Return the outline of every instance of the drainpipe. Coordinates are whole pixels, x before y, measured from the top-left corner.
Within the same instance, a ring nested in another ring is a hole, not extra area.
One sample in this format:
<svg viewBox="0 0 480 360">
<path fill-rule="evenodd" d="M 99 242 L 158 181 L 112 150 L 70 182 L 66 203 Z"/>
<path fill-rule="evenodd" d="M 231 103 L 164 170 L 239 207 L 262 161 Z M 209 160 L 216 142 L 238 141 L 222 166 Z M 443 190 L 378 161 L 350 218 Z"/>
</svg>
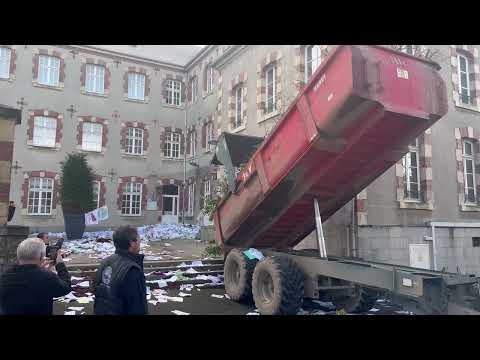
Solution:
<svg viewBox="0 0 480 360">
<path fill-rule="evenodd" d="M 433 262 L 433 270 L 436 271 L 437 271 L 437 265 L 436 248 L 437 250 L 435 235 L 435 226 L 434 222 L 431 222 L 431 228 L 432 244 Z"/>
<path fill-rule="evenodd" d="M 187 161 L 186 163 L 187 155 L 186 157 L 187 149 L 187 123 L 188 101 L 188 73 L 186 74 L 185 87 L 186 85 L 185 93 L 186 97 L 185 98 L 185 110 L 184 115 L 185 113 L 184 122 L 184 172 L 183 187 L 182 192 L 183 190 L 182 203 L 182 223 L 184 226 L 185 222 L 185 216 L 186 184 L 186 177 Z"/>
</svg>

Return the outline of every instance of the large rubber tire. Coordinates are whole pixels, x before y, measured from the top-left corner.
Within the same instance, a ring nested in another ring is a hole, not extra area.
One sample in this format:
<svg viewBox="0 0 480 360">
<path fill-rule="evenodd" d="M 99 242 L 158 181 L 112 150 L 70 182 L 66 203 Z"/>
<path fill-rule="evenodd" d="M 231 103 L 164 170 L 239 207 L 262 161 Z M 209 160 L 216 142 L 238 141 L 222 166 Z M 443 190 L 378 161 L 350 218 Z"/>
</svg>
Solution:
<svg viewBox="0 0 480 360">
<path fill-rule="evenodd" d="M 378 297 L 378 293 L 372 290 L 357 285 L 355 288 L 355 295 L 349 296 L 333 297 L 332 302 L 338 310 L 344 309 L 347 313 L 363 313 L 367 312 L 374 307 L 375 304 Z"/>
<path fill-rule="evenodd" d="M 252 302 L 252 278 L 255 266 L 256 266 L 257 260 L 251 260 L 246 257 L 240 249 L 233 249 L 228 254 L 225 260 L 224 267 L 224 283 L 226 292 L 232 300 L 239 302 L 250 303 Z"/>
<path fill-rule="evenodd" d="M 253 296 L 256 307 L 262 315 L 296 315 L 300 309 L 303 303 L 304 293 L 304 275 L 292 259 L 286 257 L 269 257 L 258 263 L 253 274 L 252 289 Z"/>
</svg>

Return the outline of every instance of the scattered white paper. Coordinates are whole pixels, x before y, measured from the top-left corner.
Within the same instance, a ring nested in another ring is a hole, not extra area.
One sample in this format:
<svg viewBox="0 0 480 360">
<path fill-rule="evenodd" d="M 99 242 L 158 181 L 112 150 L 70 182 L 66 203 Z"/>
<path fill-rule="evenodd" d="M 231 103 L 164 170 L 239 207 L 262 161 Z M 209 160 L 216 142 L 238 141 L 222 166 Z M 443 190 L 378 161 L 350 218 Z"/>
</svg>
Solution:
<svg viewBox="0 0 480 360">
<path fill-rule="evenodd" d="M 85 279 L 85 277 L 81 277 L 71 276 L 71 280 L 73 280 L 80 281 Z"/>
<path fill-rule="evenodd" d="M 65 262 L 68 262 L 72 260 L 72 258 L 63 258 L 64 263 Z"/>
<path fill-rule="evenodd" d="M 381 310 L 377 308 L 373 308 L 368 311 L 372 312 L 376 312 Z"/>
<path fill-rule="evenodd" d="M 189 297 L 193 295 L 189 293 L 188 293 L 179 292 L 178 296 L 183 297 Z"/>
<path fill-rule="evenodd" d="M 196 260 L 192 261 L 192 262 L 190 266 L 195 267 L 200 266 L 204 266 L 201 260 Z"/>
<path fill-rule="evenodd" d="M 68 310 L 79 311 L 81 311 L 85 308 L 83 307 L 68 307 Z"/>
<path fill-rule="evenodd" d="M 165 246 L 169 247 L 172 245 L 169 243 L 164 243 Z"/>
<path fill-rule="evenodd" d="M 169 277 L 171 278 L 164 280 L 167 282 L 173 282 L 177 281 L 177 276 L 173 275 L 175 276 Z"/>
<path fill-rule="evenodd" d="M 76 315 L 76 312 L 74 311 L 66 311 L 65 310 L 64 315 Z"/>
<path fill-rule="evenodd" d="M 165 296 L 166 299 L 171 301 L 178 302 L 183 302 L 184 298 L 183 300 L 183 297 L 173 297 Z"/>
<path fill-rule="evenodd" d="M 259 313 L 255 312 L 250 312 L 245 315 L 261 315 Z"/>
<path fill-rule="evenodd" d="M 190 313 L 183 312 L 178 310 L 177 310 L 170 311 L 176 315 L 190 315 Z"/>
<path fill-rule="evenodd" d="M 177 265 L 177 268 L 188 267 L 188 265 L 184 262 L 180 263 L 182 264 Z"/>
<path fill-rule="evenodd" d="M 223 295 L 211 294 L 211 297 L 213 297 L 221 299 L 224 297 Z"/>
<path fill-rule="evenodd" d="M 159 304 L 159 301 L 157 300 L 149 300 L 147 301 L 155 306 L 157 305 L 158 302 Z"/>
<path fill-rule="evenodd" d="M 86 288 L 88 288 L 90 286 L 89 283 L 89 281 L 84 281 L 79 283 L 78 283 L 73 286 L 79 287 Z"/>
<path fill-rule="evenodd" d="M 377 302 L 382 303 L 387 301 L 384 299 L 377 299 Z"/>
<path fill-rule="evenodd" d="M 190 268 L 184 272 L 187 274 L 193 274 L 198 273 L 195 269 L 191 268 Z"/>
<path fill-rule="evenodd" d="M 225 293 L 224 295 L 225 297 L 226 298 L 230 300 L 231 299 L 229 295 Z"/>
<path fill-rule="evenodd" d="M 76 300 L 78 303 L 85 304 L 89 303 L 93 301 L 93 299 L 89 297 L 80 297 L 82 298 L 77 298 Z"/>
</svg>

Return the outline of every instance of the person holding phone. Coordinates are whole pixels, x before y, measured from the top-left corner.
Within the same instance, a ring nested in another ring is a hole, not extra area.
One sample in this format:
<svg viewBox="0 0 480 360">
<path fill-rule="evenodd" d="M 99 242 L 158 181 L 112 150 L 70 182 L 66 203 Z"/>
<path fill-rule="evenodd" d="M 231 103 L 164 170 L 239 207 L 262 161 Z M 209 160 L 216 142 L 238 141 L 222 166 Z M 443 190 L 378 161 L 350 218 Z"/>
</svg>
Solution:
<svg viewBox="0 0 480 360">
<path fill-rule="evenodd" d="M 67 295 L 71 290 L 71 278 L 63 261 L 62 255 L 60 250 L 57 251 L 55 260 L 45 258 L 46 252 L 46 247 L 43 241 L 38 238 L 28 238 L 20 243 L 17 249 L 17 257 L 18 263 L 5 271 L 0 277 L 0 313 L 7 315 L 53 315 L 53 298 Z M 52 272 L 54 267 L 57 273 Z"/>
</svg>

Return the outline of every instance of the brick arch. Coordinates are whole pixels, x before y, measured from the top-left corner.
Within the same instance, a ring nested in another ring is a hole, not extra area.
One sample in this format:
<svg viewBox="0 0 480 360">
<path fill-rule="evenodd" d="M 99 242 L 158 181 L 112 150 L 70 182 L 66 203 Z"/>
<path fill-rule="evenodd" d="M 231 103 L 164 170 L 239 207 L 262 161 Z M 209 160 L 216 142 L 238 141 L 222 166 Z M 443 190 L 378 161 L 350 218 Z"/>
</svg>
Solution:
<svg viewBox="0 0 480 360">
<path fill-rule="evenodd" d="M 53 179 L 52 209 L 52 215 L 55 215 L 57 206 L 60 204 L 60 175 L 56 172 L 41 170 L 36 170 L 34 171 L 28 171 L 24 172 L 24 181 L 21 188 L 21 196 L 22 214 L 27 216 L 28 206 L 29 184 L 29 179 L 35 177 L 45 178 L 49 178 Z"/>
<path fill-rule="evenodd" d="M 27 145 L 33 146 L 34 128 L 34 118 L 37 116 L 43 116 L 55 118 L 57 121 L 56 131 L 55 146 L 53 149 L 59 149 L 61 146 L 61 142 L 63 135 L 63 115 L 57 112 L 46 109 L 38 109 L 34 110 L 30 110 L 28 113 L 27 128 Z"/>
<path fill-rule="evenodd" d="M 121 124 L 120 141 L 120 146 L 122 154 L 133 156 L 140 156 L 138 155 L 126 154 L 126 149 L 127 129 L 131 127 L 134 128 L 139 128 L 144 130 L 143 147 L 143 156 L 147 156 L 148 152 L 149 140 L 149 134 L 148 127 L 145 123 L 128 121 Z"/>
<path fill-rule="evenodd" d="M 455 151 L 457 174 L 457 187 L 459 203 L 459 206 L 462 211 L 480 211 L 480 204 L 478 198 L 480 198 L 480 173 L 477 169 L 480 162 L 480 131 L 472 127 L 462 127 L 460 128 L 455 128 L 455 133 L 456 147 Z M 466 139 L 474 140 L 474 152 L 475 174 L 477 198 L 477 206 L 465 206 L 464 191 L 465 178 L 464 177 L 463 152 L 463 140 Z"/>
<path fill-rule="evenodd" d="M 82 144 L 83 130 L 83 123 L 87 122 L 92 123 L 97 123 L 102 124 L 102 149 L 101 153 L 104 154 L 106 150 L 106 148 L 108 141 L 108 121 L 103 118 L 92 116 L 78 116 L 77 134 L 76 138 L 77 142 L 77 149 L 81 149 Z"/>
<path fill-rule="evenodd" d="M 428 129 L 418 137 L 419 153 L 420 193 L 420 202 L 407 202 L 405 196 L 405 170 L 402 163 L 403 158 L 395 164 L 397 199 L 400 208 L 406 209 L 410 209 L 433 210 L 434 206 L 434 196 L 432 184 L 432 178 L 433 174 L 432 169 L 432 140 L 431 129 Z"/>
<path fill-rule="evenodd" d="M 472 110 L 480 111 L 480 68 L 479 53 L 477 48 L 471 45 L 450 45 L 451 53 L 451 62 L 452 84 L 452 94 L 455 105 L 459 107 L 465 107 Z M 466 55 L 469 60 L 469 65 L 470 95 L 473 100 L 473 104 L 466 104 L 462 103 L 459 94 L 458 64 L 457 57 L 458 54 Z"/>
</svg>

